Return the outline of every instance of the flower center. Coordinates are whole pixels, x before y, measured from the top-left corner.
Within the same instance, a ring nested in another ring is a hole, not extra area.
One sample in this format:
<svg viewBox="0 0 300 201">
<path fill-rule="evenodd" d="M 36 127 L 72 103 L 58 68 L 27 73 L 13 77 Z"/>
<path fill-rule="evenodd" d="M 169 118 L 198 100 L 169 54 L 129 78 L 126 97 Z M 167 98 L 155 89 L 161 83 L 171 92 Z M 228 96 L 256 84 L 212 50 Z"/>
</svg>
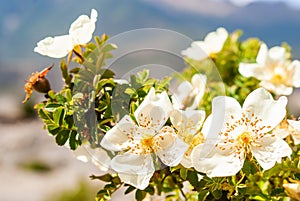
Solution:
<svg viewBox="0 0 300 201">
<path fill-rule="evenodd" d="M 251 141 L 250 133 L 248 131 L 244 131 L 243 133 L 239 135 L 237 139 L 238 143 L 239 143 L 245 146 L 249 145 Z"/>
<path fill-rule="evenodd" d="M 194 135 L 192 134 L 187 134 L 184 138 L 184 142 L 188 144 L 189 146 L 188 150 L 185 153 L 186 156 L 189 156 L 191 153 L 194 147 L 202 143 L 204 143 L 205 139 L 202 133 L 200 132 L 198 132 L 198 133 Z"/>
<path fill-rule="evenodd" d="M 154 139 L 153 141 L 153 137 L 147 137 L 143 139 L 142 139 L 140 143 L 142 147 L 142 148 L 147 149 L 153 149 L 150 147 L 152 147 Z"/>
<path fill-rule="evenodd" d="M 147 135 L 140 140 L 140 142 L 133 147 L 132 147 L 131 151 L 134 153 L 139 154 L 150 154 L 155 152 L 156 144 L 157 144 L 154 139 L 154 137 L 150 135 Z"/>
<path fill-rule="evenodd" d="M 276 74 L 272 77 L 271 81 L 272 79 L 272 82 L 277 83 L 283 83 L 284 81 L 284 79 L 282 75 L 280 74 Z"/>
</svg>

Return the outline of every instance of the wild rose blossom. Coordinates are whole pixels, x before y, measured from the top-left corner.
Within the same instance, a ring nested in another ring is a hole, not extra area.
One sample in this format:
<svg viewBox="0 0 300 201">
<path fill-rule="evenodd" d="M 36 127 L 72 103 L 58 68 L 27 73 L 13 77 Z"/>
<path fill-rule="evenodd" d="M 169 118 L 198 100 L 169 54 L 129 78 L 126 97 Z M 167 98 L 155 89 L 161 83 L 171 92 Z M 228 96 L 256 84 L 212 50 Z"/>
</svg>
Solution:
<svg viewBox="0 0 300 201">
<path fill-rule="evenodd" d="M 119 176 L 124 182 L 132 185 L 140 189 L 145 189 L 148 185 L 150 179 L 155 171 L 154 162 L 152 156 L 154 154 L 158 156 L 162 163 L 168 166 L 177 166 L 181 161 L 184 154 L 188 147 L 176 134 L 174 129 L 168 126 L 164 126 L 168 118 L 170 113 L 173 109 L 172 104 L 166 92 L 165 91 L 160 94 L 156 94 L 154 88 L 151 89 L 144 100 L 134 113 L 137 123 L 136 123 L 127 115 L 122 118 L 112 129 L 107 132 L 101 142 L 102 147 L 108 150 L 115 151 L 119 151 L 119 154 L 112 159 L 111 164 L 111 168 L 117 172 Z"/>
<path fill-rule="evenodd" d="M 221 27 L 214 32 L 208 33 L 204 40 L 205 41 L 194 41 L 191 45 L 191 47 L 187 48 L 188 49 L 182 51 L 181 54 L 195 60 L 202 60 L 215 54 L 221 51 L 225 42 L 228 37 L 228 33 L 225 28 Z"/>
<path fill-rule="evenodd" d="M 196 146 L 192 152 L 192 157 L 193 165 L 197 171 L 207 173 L 208 177 L 229 176 L 235 175 L 243 166 L 246 156 L 251 153 L 264 170 L 270 169 L 283 157 L 291 155 L 292 151 L 288 144 L 281 138 L 273 134 L 268 133 L 283 120 L 286 114 L 287 97 L 280 97 L 277 101 L 273 99 L 270 93 L 263 88 L 259 88 L 250 93 L 244 101 L 243 107 L 241 107 L 237 100 L 231 97 L 225 97 L 221 96 L 213 99 L 212 117 L 214 126 L 212 126 L 208 134 L 208 138 L 214 136 L 219 136 L 217 142 L 208 141 L 207 143 Z"/>
<path fill-rule="evenodd" d="M 295 145 L 296 145 L 300 144 L 300 121 L 293 120 L 289 119 L 284 119 L 273 131 L 272 133 L 282 138 L 285 138 L 290 135 L 291 136 L 293 140 Z"/>
<path fill-rule="evenodd" d="M 72 50 L 78 46 L 83 45 L 89 42 L 92 38 L 93 33 L 95 29 L 95 24 L 97 20 L 98 15 L 96 10 L 92 8 L 91 12 L 91 16 L 83 15 L 79 16 L 71 25 L 69 30 L 69 34 L 51 37 L 47 37 L 37 43 L 37 47 L 34 48 L 34 52 L 36 52 L 42 55 L 48 56 L 54 58 L 61 58 L 69 54 Z"/>
<path fill-rule="evenodd" d="M 239 71 L 243 76 L 248 77 L 254 77 L 261 81 L 260 85 L 270 91 L 278 95 L 290 95 L 293 91 L 293 87 L 300 87 L 300 63 L 297 59 L 292 62 L 286 60 L 286 52 L 285 48 L 277 46 L 273 47 L 269 50 L 266 44 L 262 44 L 256 58 L 256 63 L 240 63 L 239 67 Z"/>
<path fill-rule="evenodd" d="M 196 74 L 192 76 L 191 82 L 187 81 L 183 81 L 178 87 L 177 91 L 172 97 L 173 105 L 175 109 L 193 109 L 197 108 L 205 92 L 206 83 L 207 79 L 206 75 L 202 74 Z"/>
<path fill-rule="evenodd" d="M 201 132 L 200 130 L 205 118 L 205 111 L 201 110 L 175 110 L 170 114 L 170 118 L 173 126 L 176 128 L 178 136 L 186 143 L 190 146 L 189 147 L 188 149 L 185 153 L 183 158 L 181 162 L 182 165 L 187 168 L 191 168 L 192 166 L 191 153 L 194 147 L 200 144 L 205 142 L 206 135 L 208 130 L 210 126 L 207 122 L 206 123 L 205 122 Z"/>
</svg>

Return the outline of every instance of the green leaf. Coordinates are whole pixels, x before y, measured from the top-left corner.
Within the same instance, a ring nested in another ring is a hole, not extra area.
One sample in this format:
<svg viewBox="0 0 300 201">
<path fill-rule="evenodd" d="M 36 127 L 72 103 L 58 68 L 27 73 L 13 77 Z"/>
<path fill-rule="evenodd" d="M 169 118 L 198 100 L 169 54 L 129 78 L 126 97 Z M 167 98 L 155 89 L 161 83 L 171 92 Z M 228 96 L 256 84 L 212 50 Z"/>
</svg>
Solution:
<svg viewBox="0 0 300 201">
<path fill-rule="evenodd" d="M 55 138 L 56 143 L 61 146 L 65 144 L 68 139 L 70 135 L 70 130 L 62 130 L 60 131 L 59 131 Z"/>
<path fill-rule="evenodd" d="M 81 143 L 81 141 L 76 139 L 77 135 L 77 132 L 73 130 L 71 133 L 69 140 L 69 145 L 72 150 L 75 150 Z"/>
<path fill-rule="evenodd" d="M 213 191 L 212 194 L 214 198 L 218 200 L 219 199 L 222 197 L 222 191 L 220 190 L 215 190 L 217 191 Z"/>
<path fill-rule="evenodd" d="M 117 45 L 113 44 L 108 44 L 104 46 L 101 51 L 103 52 L 107 52 L 117 49 Z"/>
<path fill-rule="evenodd" d="M 180 171 L 180 175 L 182 179 L 186 180 L 188 171 L 186 168 L 181 168 Z"/>
<path fill-rule="evenodd" d="M 207 196 L 211 193 L 207 190 L 203 190 L 205 191 L 201 191 L 198 195 L 198 201 L 206 201 Z"/>
<path fill-rule="evenodd" d="M 113 178 L 110 174 L 106 173 L 108 174 L 100 175 L 102 176 L 97 176 L 97 179 L 101 180 L 105 182 L 111 182 Z"/>
<path fill-rule="evenodd" d="M 150 185 L 144 190 L 144 191 L 150 194 L 150 195 L 154 195 L 155 191 L 154 187 Z"/>
<path fill-rule="evenodd" d="M 145 198 L 147 193 L 144 191 L 137 189 L 137 190 L 135 194 L 135 198 L 137 201 L 141 201 Z"/>
<path fill-rule="evenodd" d="M 47 112 L 42 109 L 39 109 L 38 112 L 39 117 L 44 120 L 49 120 L 50 119 L 49 114 L 45 113 Z"/>
<path fill-rule="evenodd" d="M 187 173 L 187 179 L 193 187 L 197 188 L 198 184 L 198 176 L 196 172 L 194 171 L 189 170 Z"/>
<path fill-rule="evenodd" d="M 144 70 L 137 73 L 137 81 L 142 84 L 146 82 L 149 76 L 149 70 L 148 69 L 144 69 Z"/>
<path fill-rule="evenodd" d="M 129 186 L 126 190 L 124 194 L 125 194 L 125 195 L 130 193 L 136 189 L 135 187 L 131 186 Z"/>
<path fill-rule="evenodd" d="M 53 114 L 53 119 L 56 124 L 61 126 L 64 118 L 65 116 L 65 111 L 63 107 L 60 107 L 56 109 Z"/>
<path fill-rule="evenodd" d="M 57 108 L 63 106 L 61 104 L 55 103 L 51 103 L 47 105 L 46 104 L 45 110 L 49 112 L 54 112 Z"/>
</svg>

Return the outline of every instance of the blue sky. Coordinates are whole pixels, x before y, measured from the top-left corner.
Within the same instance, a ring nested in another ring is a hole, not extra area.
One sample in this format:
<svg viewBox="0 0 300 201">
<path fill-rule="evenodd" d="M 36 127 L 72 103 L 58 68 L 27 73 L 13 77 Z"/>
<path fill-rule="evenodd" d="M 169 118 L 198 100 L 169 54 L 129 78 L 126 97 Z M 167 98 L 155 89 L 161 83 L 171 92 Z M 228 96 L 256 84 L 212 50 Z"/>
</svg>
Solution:
<svg viewBox="0 0 300 201">
<path fill-rule="evenodd" d="M 229 0 L 233 3 L 238 6 L 243 6 L 253 2 L 257 2 L 261 1 L 268 2 L 283 2 L 287 3 L 290 7 L 300 9 L 300 1 L 298 0 Z M 218 0 L 221 1 L 225 1 L 223 0 Z"/>
</svg>

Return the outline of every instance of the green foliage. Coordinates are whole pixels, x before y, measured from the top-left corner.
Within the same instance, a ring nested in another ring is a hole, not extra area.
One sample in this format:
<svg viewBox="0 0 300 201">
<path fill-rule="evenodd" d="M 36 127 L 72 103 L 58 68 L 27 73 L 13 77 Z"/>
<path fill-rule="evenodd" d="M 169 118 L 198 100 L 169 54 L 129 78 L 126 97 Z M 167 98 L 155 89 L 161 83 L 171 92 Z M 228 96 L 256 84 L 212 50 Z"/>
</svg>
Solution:
<svg viewBox="0 0 300 201">
<path fill-rule="evenodd" d="M 81 56 L 78 52 L 72 61 L 79 65 L 70 69 L 69 62 L 62 60 L 60 66 L 62 77 L 65 83 L 60 92 L 49 91 L 45 100 L 35 106 L 39 116 L 43 120 L 45 127 L 54 138 L 56 143 L 61 146 L 67 143 L 73 151 L 83 143 L 89 143 L 94 148 L 100 147 L 100 143 L 105 133 L 113 127 L 123 116 L 129 114 L 135 122 L 134 112 L 153 86 L 157 92 L 168 91 L 171 77 L 159 80 L 149 77 L 149 70 L 145 69 L 135 75 L 131 75 L 128 83 L 120 84 L 114 80 L 114 72 L 106 68 L 106 60 L 113 57 L 112 52 L 117 46 L 107 43 L 108 37 L 104 35 L 100 38 L 95 36 L 95 43 L 88 44 Z M 247 158 L 241 171 L 236 176 L 217 178 L 210 178 L 198 172 L 192 168 L 186 168 L 180 165 L 157 170 L 151 178 L 149 186 L 145 190 L 140 190 L 128 184 L 124 184 L 116 174 L 106 174 L 99 176 L 92 175 L 90 179 L 96 179 L 105 182 L 105 186 L 99 190 L 96 196 L 96 201 L 102 201 L 111 199 L 112 194 L 123 186 L 125 190 L 125 194 L 134 193 L 135 199 L 139 201 L 150 195 L 165 195 L 167 200 L 176 200 L 182 197 L 187 200 L 285 200 L 287 196 L 283 188 L 282 184 L 288 181 L 300 179 L 299 159 L 300 147 L 289 142 L 294 151 L 292 156 L 275 165 L 272 169 L 264 171 L 260 168 L 254 158 Z M 254 78 L 246 78 L 240 75 L 238 69 L 240 62 L 254 62 L 262 42 L 256 38 L 251 38 L 241 41 L 242 31 L 236 31 L 229 36 L 221 51 L 202 61 L 197 61 L 187 58 L 185 59 L 187 67 L 182 72 L 175 75 L 178 79 L 191 81 L 193 75 L 197 73 L 205 73 L 208 78 L 205 94 L 197 109 L 205 109 L 207 116 L 212 112 L 211 103 L 214 97 L 227 94 L 242 103 L 247 95 L 259 86 L 259 81 Z M 187 182 L 191 192 L 183 192 L 183 182 Z M 288 51 L 287 57 L 291 57 L 290 48 L 287 44 L 282 44 Z M 109 156 L 114 156 L 115 152 L 108 152 Z M 171 125 L 169 120 L 166 125 Z"/>
<path fill-rule="evenodd" d="M 94 196 L 95 192 L 95 189 L 85 182 L 83 181 L 81 181 L 76 188 L 68 190 L 61 192 L 57 195 L 53 195 L 52 198 L 46 199 L 44 200 L 47 201 L 93 201 L 95 200 Z"/>
</svg>

